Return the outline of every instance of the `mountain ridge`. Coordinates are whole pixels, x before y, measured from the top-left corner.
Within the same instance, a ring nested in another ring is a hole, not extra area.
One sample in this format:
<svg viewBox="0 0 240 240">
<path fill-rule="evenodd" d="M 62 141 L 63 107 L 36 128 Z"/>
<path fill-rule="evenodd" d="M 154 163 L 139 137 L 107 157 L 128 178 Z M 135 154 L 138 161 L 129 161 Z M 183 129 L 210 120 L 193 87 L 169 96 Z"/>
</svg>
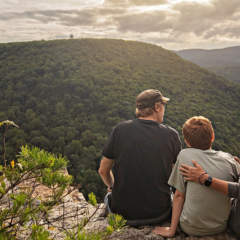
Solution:
<svg viewBox="0 0 240 240">
<path fill-rule="evenodd" d="M 175 51 L 179 56 L 209 70 L 214 72 L 219 75 L 224 77 L 227 79 L 240 82 L 240 46 L 234 46 L 236 47 L 231 47 L 220 49 L 213 49 L 209 50 L 199 49 L 188 49 L 177 51 Z"/>
<path fill-rule="evenodd" d="M 104 145 L 114 125 L 128 119 L 134 118 L 135 106 L 135 98 L 138 93 L 149 88 L 155 88 L 161 90 L 163 94 L 171 99 L 165 114 L 164 123 L 176 128 L 181 136 L 181 128 L 185 120 L 195 115 L 203 115 L 211 120 L 216 131 L 216 140 L 213 147 L 234 154 L 238 154 L 240 147 L 240 123 L 239 119 L 240 87 L 239 83 L 229 81 L 194 64 L 184 60 L 172 52 L 154 45 L 134 41 L 95 39 L 70 39 L 64 40 L 0 44 L 0 121 L 8 119 L 13 121 L 20 126 L 20 129 L 10 129 L 8 133 L 7 145 L 9 154 L 8 159 L 13 159 L 20 146 L 25 144 L 34 145 L 52 152 L 67 156 L 70 162 L 69 168 L 70 172 L 81 185 L 87 188 L 82 191 L 93 191 L 99 196 L 103 195 L 105 189 L 100 180 L 96 171 Z"/>
</svg>

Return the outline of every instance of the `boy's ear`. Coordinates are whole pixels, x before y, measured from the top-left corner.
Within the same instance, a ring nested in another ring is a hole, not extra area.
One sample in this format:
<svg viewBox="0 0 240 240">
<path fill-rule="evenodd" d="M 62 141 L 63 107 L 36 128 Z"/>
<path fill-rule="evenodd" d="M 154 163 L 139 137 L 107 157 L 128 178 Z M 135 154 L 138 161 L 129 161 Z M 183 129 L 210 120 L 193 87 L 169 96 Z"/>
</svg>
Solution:
<svg viewBox="0 0 240 240">
<path fill-rule="evenodd" d="M 191 146 L 188 141 L 184 138 L 184 141 L 188 147 L 192 147 Z"/>
<path fill-rule="evenodd" d="M 213 143 L 215 139 L 215 133 L 213 132 L 212 136 L 211 143 Z"/>
</svg>

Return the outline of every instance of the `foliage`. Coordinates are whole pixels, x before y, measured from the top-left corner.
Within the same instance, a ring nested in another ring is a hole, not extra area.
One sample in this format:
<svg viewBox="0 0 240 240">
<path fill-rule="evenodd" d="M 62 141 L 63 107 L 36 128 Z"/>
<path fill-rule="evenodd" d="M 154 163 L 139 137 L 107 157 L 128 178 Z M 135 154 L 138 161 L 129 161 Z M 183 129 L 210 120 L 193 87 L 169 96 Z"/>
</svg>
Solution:
<svg viewBox="0 0 240 240">
<path fill-rule="evenodd" d="M 88 170 L 84 170 L 80 171 L 79 175 L 76 179 L 77 182 L 80 182 L 83 187 L 82 186 L 81 191 L 88 200 L 88 194 L 89 192 L 93 192 L 96 194 L 98 202 L 102 201 L 103 198 L 99 196 L 104 196 L 106 193 L 106 188 L 102 181 L 99 177 L 98 173 L 95 168 L 94 170 L 91 169 L 86 169 Z"/>
<path fill-rule="evenodd" d="M 120 215 L 118 214 L 109 214 L 107 218 L 109 225 L 114 231 L 118 231 L 123 228 L 126 224 L 127 221 Z M 109 227 L 108 230 L 110 229 Z"/>
<path fill-rule="evenodd" d="M 13 126 L 18 128 L 20 127 L 13 122 L 13 121 L 6 120 L 1 122 L 0 123 L 0 128 L 3 128 L 3 142 L 2 146 L 3 152 L 3 161 L 5 168 L 7 164 L 7 163 L 5 155 L 6 151 L 6 145 L 5 140 L 7 131 L 9 127 L 9 126 Z"/>
<path fill-rule="evenodd" d="M 5 126 L 3 125 L 8 126 L 13 126 L 19 128 L 19 126 L 14 123 L 14 122 L 9 120 L 5 120 L 5 121 L 0 122 L 0 127 Z"/>
<path fill-rule="evenodd" d="M 80 224 L 77 230 L 78 231 L 67 231 L 65 240 L 102 240 L 111 239 L 110 236 L 114 231 L 119 231 L 126 225 L 126 221 L 121 215 L 115 214 L 109 214 L 107 220 L 108 218 L 108 225 L 105 231 L 89 232 L 88 233 L 84 231 L 84 227 L 87 223 L 88 221 L 83 224 Z"/>
<path fill-rule="evenodd" d="M 22 146 L 16 162 L 6 167 L 0 167 L 2 174 L 0 177 L 0 234 L 7 239 L 15 239 L 16 235 L 27 234 L 26 239 L 39 240 L 45 240 L 50 239 L 48 231 L 43 228 L 40 223 L 45 220 L 47 221 L 48 211 L 62 199 L 63 197 L 64 190 L 68 187 L 72 180 L 71 176 L 62 174 L 62 170 L 66 167 L 67 163 L 63 157 L 57 156 L 35 147 Z M 51 190 L 51 196 L 47 199 L 39 199 L 34 196 L 34 192 L 40 182 Z"/>
<path fill-rule="evenodd" d="M 98 205 L 97 204 L 96 196 L 92 193 L 94 192 L 92 192 L 88 194 L 88 200 L 89 198 L 88 202 L 94 206 Z"/>
<path fill-rule="evenodd" d="M 0 240 L 9 240 L 11 238 L 9 234 L 2 232 L 0 232 Z"/>
<path fill-rule="evenodd" d="M 106 235 L 105 232 L 101 232 L 87 233 L 80 228 L 79 227 L 77 233 L 73 232 L 75 231 L 69 232 L 67 234 L 67 238 L 66 236 L 65 240 L 101 240 L 105 239 Z"/>
<path fill-rule="evenodd" d="M 112 234 L 114 232 L 114 228 L 110 225 L 109 224 L 106 228 L 107 235 L 108 234 Z"/>
<path fill-rule="evenodd" d="M 86 233 L 84 229 L 84 228 L 88 223 L 91 219 L 91 218 L 95 216 L 96 213 L 99 209 L 99 205 L 98 207 L 97 202 L 95 194 L 93 192 L 88 194 L 89 199 L 89 203 L 96 207 L 94 212 L 93 212 L 91 216 L 88 216 L 82 219 L 81 223 L 79 224 L 78 225 L 77 232 L 75 229 L 71 231 L 72 230 L 68 230 L 64 233 L 66 234 L 66 239 L 64 240 L 101 240 L 105 239 L 106 235 L 107 232 L 103 231 L 104 232 L 93 232 L 95 233 L 90 232 Z"/>
<path fill-rule="evenodd" d="M 50 235 L 48 231 L 43 228 L 42 226 L 34 225 L 32 227 L 32 233 L 30 237 L 31 237 L 31 240 L 50 240 L 49 235 Z"/>
<path fill-rule="evenodd" d="M 240 117 L 240 84 L 230 82 L 191 63 L 183 60 L 174 53 L 153 45 L 144 43 L 118 40 L 90 39 L 70 39 L 66 40 L 0 44 L 0 121 L 7 119 L 12 119 L 19 125 L 20 129 L 13 128 L 9 129 L 6 143 L 7 154 L 6 158 L 10 161 L 14 159 L 21 146 L 26 144 L 43 148 L 50 152 L 66 156 L 69 161 L 68 169 L 75 178 L 75 182 L 81 185 L 81 190 L 87 198 L 88 192 L 95 192 L 98 200 L 102 200 L 105 193 L 105 188 L 97 173 L 103 147 L 114 125 L 123 120 L 134 118 L 135 96 L 141 91 L 148 88 L 156 88 L 161 90 L 165 95 L 171 99 L 167 107 L 164 122 L 175 128 L 181 133 L 181 127 L 187 118 L 197 115 L 202 115 L 207 117 L 213 122 L 216 133 L 216 140 L 213 147 L 234 154 L 238 154 L 240 147 Z"/>
<path fill-rule="evenodd" d="M 95 211 L 93 212 L 91 216 L 88 216 L 88 218 L 84 218 L 80 224 L 78 226 L 77 231 L 74 230 L 70 231 L 66 231 L 66 239 L 64 240 L 102 240 L 109 239 L 110 235 L 115 231 L 119 231 L 125 226 L 127 221 L 120 215 L 116 214 L 109 214 L 107 218 L 108 222 L 109 225 L 107 226 L 105 231 L 90 232 L 86 232 L 85 233 L 84 228 L 90 220 L 95 214 L 99 208 L 100 204 L 98 207 L 97 204 L 96 197 L 94 193 L 91 193 L 88 195 L 89 199 L 89 203 L 96 207 Z"/>
</svg>

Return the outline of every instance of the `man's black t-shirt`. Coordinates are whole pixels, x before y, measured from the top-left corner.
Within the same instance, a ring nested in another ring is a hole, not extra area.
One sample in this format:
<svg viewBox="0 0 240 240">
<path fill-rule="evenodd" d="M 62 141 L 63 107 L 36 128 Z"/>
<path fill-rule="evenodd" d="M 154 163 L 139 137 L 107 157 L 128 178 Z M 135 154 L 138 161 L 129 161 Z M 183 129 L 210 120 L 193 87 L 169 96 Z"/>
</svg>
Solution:
<svg viewBox="0 0 240 240">
<path fill-rule="evenodd" d="M 108 141 L 103 151 L 103 156 L 114 160 L 114 165 L 113 169 L 114 181 L 110 207 L 113 212 L 120 214 L 125 218 L 129 220 L 142 219 L 150 219 L 168 215 L 171 211 L 170 191 L 167 183 L 172 169 L 172 166 L 175 162 L 178 154 L 181 149 L 181 143 L 177 131 L 169 127 L 151 120 L 135 119 L 134 120 L 126 121 L 119 124 L 114 128 Z"/>
</svg>

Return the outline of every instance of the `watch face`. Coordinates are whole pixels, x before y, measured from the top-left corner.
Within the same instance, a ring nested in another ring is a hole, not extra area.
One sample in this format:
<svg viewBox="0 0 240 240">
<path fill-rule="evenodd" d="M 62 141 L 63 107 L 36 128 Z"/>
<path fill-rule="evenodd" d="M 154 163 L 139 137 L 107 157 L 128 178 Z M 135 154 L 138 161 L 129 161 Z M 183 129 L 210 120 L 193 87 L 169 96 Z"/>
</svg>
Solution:
<svg viewBox="0 0 240 240">
<path fill-rule="evenodd" d="M 212 181 L 212 177 L 210 175 L 206 181 L 205 181 L 204 185 L 208 187 L 211 185 Z"/>
</svg>

